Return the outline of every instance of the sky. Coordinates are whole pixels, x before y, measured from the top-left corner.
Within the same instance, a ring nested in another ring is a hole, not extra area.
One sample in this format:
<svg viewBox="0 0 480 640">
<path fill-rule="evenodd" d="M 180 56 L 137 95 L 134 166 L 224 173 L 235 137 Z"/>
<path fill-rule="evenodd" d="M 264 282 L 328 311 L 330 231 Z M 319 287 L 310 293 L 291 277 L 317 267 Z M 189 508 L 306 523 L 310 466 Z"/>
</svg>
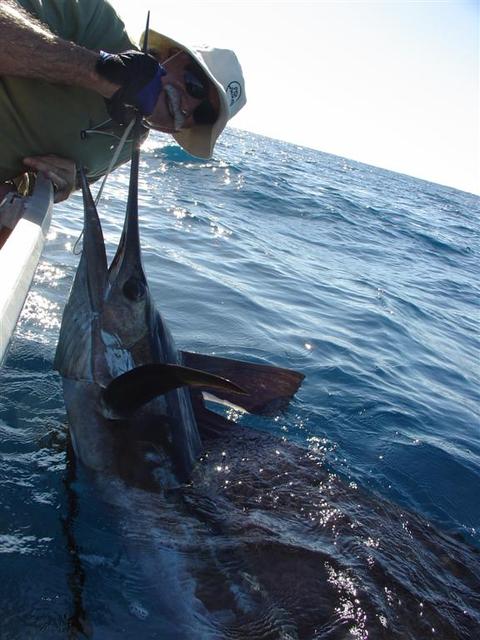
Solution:
<svg viewBox="0 0 480 640">
<path fill-rule="evenodd" d="M 232 126 L 464 190 L 480 195 L 480 127 L 479 64 L 480 0 L 321 0 L 305 1 L 223 0 L 219 2 L 192 0 L 110 0 L 126 24 L 130 34 L 137 40 L 145 22 L 147 10 L 151 10 L 151 27 L 185 44 L 207 44 L 234 49 L 242 65 L 246 83 L 247 105 L 231 122 Z"/>
</svg>

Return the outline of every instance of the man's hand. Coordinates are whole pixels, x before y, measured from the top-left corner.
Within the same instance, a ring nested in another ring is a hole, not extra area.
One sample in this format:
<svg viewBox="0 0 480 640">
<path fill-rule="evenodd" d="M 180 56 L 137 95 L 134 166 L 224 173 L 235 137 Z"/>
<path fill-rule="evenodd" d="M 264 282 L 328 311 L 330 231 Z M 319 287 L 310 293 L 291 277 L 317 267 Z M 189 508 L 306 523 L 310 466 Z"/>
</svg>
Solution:
<svg viewBox="0 0 480 640">
<path fill-rule="evenodd" d="M 53 182 L 55 192 L 54 197 L 54 202 L 58 203 L 67 199 L 75 188 L 76 182 L 76 168 L 75 164 L 72 160 L 59 157 L 52 154 L 49 155 L 24 158 L 23 161 L 27 169 L 43 173 L 48 178 Z"/>
<path fill-rule="evenodd" d="M 135 107 L 142 115 L 147 116 L 153 112 L 162 88 L 162 76 L 166 75 L 166 71 L 153 56 L 133 49 L 119 54 L 112 54 L 101 51 L 96 64 L 96 70 L 98 74 L 113 85 L 121 86 L 107 102 L 107 108 L 112 118 L 117 122 L 124 123 L 128 121 L 128 115 L 125 111 L 125 107 Z"/>
</svg>

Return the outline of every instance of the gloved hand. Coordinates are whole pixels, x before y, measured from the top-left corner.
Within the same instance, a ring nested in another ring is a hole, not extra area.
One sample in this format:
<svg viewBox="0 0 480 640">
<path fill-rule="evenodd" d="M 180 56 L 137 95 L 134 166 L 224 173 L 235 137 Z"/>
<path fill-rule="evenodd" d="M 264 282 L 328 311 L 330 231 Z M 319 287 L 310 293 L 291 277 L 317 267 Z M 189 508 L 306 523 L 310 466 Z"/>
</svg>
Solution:
<svg viewBox="0 0 480 640">
<path fill-rule="evenodd" d="M 166 71 L 156 60 L 153 56 L 134 50 L 116 54 L 111 54 L 101 51 L 96 66 L 96 70 L 102 77 L 115 84 L 122 86 L 111 98 L 106 100 L 109 113 L 114 120 L 120 123 L 124 123 L 129 120 L 127 107 L 135 107 L 142 115 L 147 116 L 152 113 L 162 88 L 162 76 L 166 75 Z"/>
</svg>

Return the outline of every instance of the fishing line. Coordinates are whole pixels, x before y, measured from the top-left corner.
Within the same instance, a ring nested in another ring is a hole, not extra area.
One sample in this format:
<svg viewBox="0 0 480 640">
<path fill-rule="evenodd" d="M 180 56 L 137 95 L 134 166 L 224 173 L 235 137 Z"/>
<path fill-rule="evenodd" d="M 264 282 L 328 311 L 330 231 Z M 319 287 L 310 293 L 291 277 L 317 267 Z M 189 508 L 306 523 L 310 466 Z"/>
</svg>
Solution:
<svg viewBox="0 0 480 640">
<path fill-rule="evenodd" d="M 128 125 L 118 144 L 114 154 L 107 170 L 95 199 L 95 205 L 98 206 L 101 197 L 107 180 L 117 161 L 124 147 L 128 137 L 133 127 L 135 122 L 135 118 L 133 118 Z"/>
<path fill-rule="evenodd" d="M 125 145 L 129 135 L 135 123 L 135 118 L 133 118 L 126 128 L 115 150 L 108 168 L 95 199 L 95 206 L 98 207 L 102 194 L 108 178 L 114 167 Z M 79 244 L 83 237 L 83 228 L 73 247 L 72 252 L 75 255 L 80 255 L 82 250 L 78 248 Z"/>
<path fill-rule="evenodd" d="M 133 141 L 135 150 L 139 146 L 140 136 L 140 127 L 143 117 L 139 112 L 136 116 L 132 119 L 125 130 L 112 157 L 111 161 L 107 170 L 95 199 L 95 206 L 98 207 L 102 194 L 108 178 L 116 163 L 124 147 L 130 133 L 136 124 Z M 148 48 L 149 24 L 150 20 L 150 12 L 148 10 L 143 47 L 143 53 L 147 54 Z M 72 252 L 75 255 L 80 255 L 83 250 L 79 246 L 84 234 L 83 228 L 73 247 Z M 139 160 L 135 153 L 132 156 L 132 163 Z M 167 62 L 177 56 L 181 52 L 177 52 L 168 59 Z"/>
</svg>

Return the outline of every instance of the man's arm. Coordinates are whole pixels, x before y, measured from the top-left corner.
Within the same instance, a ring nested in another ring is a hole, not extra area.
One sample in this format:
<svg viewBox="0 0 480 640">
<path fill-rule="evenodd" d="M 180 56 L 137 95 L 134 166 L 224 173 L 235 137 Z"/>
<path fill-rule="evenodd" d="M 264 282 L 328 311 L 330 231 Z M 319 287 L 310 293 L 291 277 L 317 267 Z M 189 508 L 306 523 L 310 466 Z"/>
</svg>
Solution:
<svg viewBox="0 0 480 640">
<path fill-rule="evenodd" d="M 79 86 L 96 92 L 108 99 L 119 89 L 119 85 L 110 82 L 98 74 L 95 69 L 98 57 L 98 53 L 62 39 L 50 32 L 47 26 L 42 23 L 12 0 L 0 0 L 0 76 L 5 75 L 36 79 L 54 83 Z M 41 172 L 51 179 L 55 186 L 55 202 L 60 202 L 68 197 L 75 187 L 75 165 L 73 161 L 52 155 L 23 159 L 27 169 Z"/>
<path fill-rule="evenodd" d="M 13 0 L 0 0 L 0 75 L 34 79 L 56 84 L 75 86 L 94 91 L 105 98 L 111 98 L 123 88 L 122 99 L 133 100 L 129 103 L 142 108 L 142 101 L 151 97 L 155 90 L 158 95 L 161 89 L 159 65 L 147 56 L 139 61 L 138 52 L 129 51 L 119 55 L 107 55 L 107 62 L 104 54 L 99 64 L 99 51 L 86 48 L 61 38 L 50 31 L 49 27 L 27 12 Z M 75 163 L 71 160 L 49 154 L 22 159 L 27 169 L 43 173 L 53 181 L 55 188 L 55 202 L 64 201 L 75 187 Z M 143 92 L 138 106 L 135 98 Z M 145 94 L 145 85 L 150 85 L 150 91 Z"/>
<path fill-rule="evenodd" d="M 0 75 L 6 75 L 38 79 L 53 83 L 78 86 L 95 91 L 108 99 L 118 90 L 119 86 L 110 82 L 98 74 L 95 69 L 98 57 L 98 53 L 62 39 L 50 32 L 47 27 L 33 17 L 12 0 L 0 0 Z"/>
</svg>

